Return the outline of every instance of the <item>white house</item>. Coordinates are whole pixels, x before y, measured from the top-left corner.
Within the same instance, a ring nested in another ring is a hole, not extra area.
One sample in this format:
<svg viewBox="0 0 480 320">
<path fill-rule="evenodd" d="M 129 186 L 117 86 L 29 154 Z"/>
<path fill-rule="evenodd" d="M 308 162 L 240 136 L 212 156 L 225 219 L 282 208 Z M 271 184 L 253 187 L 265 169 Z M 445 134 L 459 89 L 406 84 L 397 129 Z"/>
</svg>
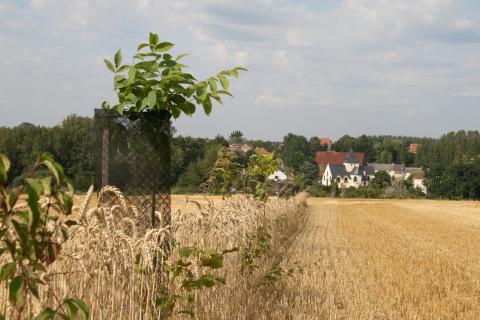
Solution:
<svg viewBox="0 0 480 320">
<path fill-rule="evenodd" d="M 337 183 L 338 187 L 344 188 L 366 186 L 374 177 L 375 172 L 373 166 L 364 166 L 359 164 L 354 152 L 351 149 L 344 161 L 341 165 L 328 163 L 322 177 L 321 184 L 325 186 L 329 186 L 333 183 Z"/>
<path fill-rule="evenodd" d="M 277 170 L 267 178 L 268 180 L 277 182 L 282 181 L 286 181 L 288 178 L 286 174 L 282 171 L 281 170 Z"/>
<path fill-rule="evenodd" d="M 424 172 L 418 172 L 420 173 L 416 173 L 413 177 L 413 185 L 414 189 L 418 188 L 425 194 L 427 193 L 427 189 L 425 185 L 425 176 Z"/>
<path fill-rule="evenodd" d="M 422 172 L 422 168 L 412 167 L 406 167 L 402 164 L 392 164 L 372 163 L 367 164 L 375 169 L 375 173 L 380 171 L 384 171 L 388 173 L 393 180 L 407 180 L 412 174 L 416 174 Z"/>
</svg>

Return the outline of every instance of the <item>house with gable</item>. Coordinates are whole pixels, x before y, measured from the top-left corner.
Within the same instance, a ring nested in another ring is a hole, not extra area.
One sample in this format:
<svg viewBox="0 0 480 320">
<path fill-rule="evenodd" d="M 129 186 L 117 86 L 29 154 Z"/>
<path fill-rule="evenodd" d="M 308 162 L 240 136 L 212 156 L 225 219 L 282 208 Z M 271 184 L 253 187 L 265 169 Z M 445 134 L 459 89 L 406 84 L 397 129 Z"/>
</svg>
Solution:
<svg viewBox="0 0 480 320">
<path fill-rule="evenodd" d="M 318 167 L 319 171 L 319 176 L 323 176 L 323 174 L 328 164 L 342 165 L 348 154 L 347 152 L 325 151 L 317 151 L 315 155 L 315 161 Z M 360 165 L 364 164 L 365 154 L 360 152 L 354 152 L 355 158 Z"/>
<path fill-rule="evenodd" d="M 322 176 L 321 184 L 325 186 L 329 186 L 335 183 L 341 188 L 347 188 L 351 187 L 358 188 L 361 186 L 367 186 L 374 177 L 375 172 L 373 167 L 362 165 L 358 158 L 357 154 L 350 150 L 346 155 L 342 163 L 343 164 L 329 163 L 327 164 Z"/>
</svg>

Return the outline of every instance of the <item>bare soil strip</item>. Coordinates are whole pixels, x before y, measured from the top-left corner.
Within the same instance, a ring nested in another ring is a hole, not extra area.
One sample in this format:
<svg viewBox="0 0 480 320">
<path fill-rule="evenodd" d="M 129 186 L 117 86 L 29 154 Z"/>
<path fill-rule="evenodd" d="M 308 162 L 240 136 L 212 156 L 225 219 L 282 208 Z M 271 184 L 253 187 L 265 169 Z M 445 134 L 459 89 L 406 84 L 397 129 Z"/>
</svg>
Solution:
<svg viewBox="0 0 480 320">
<path fill-rule="evenodd" d="M 310 199 L 306 226 L 293 242 L 282 264 L 287 267 L 298 261 L 305 267 L 303 272 L 285 280 L 277 288 L 282 291 L 277 307 L 283 312 L 274 317 L 280 319 L 480 319 L 480 204 L 466 202 L 414 201 L 361 201 Z"/>
</svg>

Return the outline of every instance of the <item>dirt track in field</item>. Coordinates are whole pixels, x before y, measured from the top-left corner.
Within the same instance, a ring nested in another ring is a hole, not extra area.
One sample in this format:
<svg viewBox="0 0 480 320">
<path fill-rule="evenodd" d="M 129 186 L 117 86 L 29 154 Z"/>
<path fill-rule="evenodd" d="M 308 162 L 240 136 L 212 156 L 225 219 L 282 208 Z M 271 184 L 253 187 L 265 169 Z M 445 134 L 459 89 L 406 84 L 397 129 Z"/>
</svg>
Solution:
<svg viewBox="0 0 480 320">
<path fill-rule="evenodd" d="M 298 261 L 305 266 L 303 274 L 298 274 L 283 283 L 281 305 L 283 310 L 289 310 L 285 317 L 293 319 L 480 319 L 480 203 L 470 202 L 387 200 L 345 200 L 309 199 L 310 208 L 305 229 L 296 239 L 284 261 L 286 267 Z"/>
</svg>

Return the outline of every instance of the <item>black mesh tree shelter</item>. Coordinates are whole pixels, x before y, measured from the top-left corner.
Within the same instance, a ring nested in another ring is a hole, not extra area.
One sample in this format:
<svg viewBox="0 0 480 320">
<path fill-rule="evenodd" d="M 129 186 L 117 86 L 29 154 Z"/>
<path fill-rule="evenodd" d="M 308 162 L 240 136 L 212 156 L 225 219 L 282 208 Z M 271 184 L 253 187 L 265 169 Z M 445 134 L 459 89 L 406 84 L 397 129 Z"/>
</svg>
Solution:
<svg viewBox="0 0 480 320">
<path fill-rule="evenodd" d="M 128 208 L 141 217 L 145 227 L 155 227 L 170 225 L 170 204 L 170 115 L 167 111 L 131 112 L 125 112 L 122 116 L 113 110 L 95 109 L 95 123 L 97 142 L 96 159 L 97 163 L 96 186 L 97 191 L 106 186 L 114 186 L 123 192 Z M 118 198 L 113 193 L 103 195 L 99 202 L 108 205 L 114 205 Z"/>
</svg>

